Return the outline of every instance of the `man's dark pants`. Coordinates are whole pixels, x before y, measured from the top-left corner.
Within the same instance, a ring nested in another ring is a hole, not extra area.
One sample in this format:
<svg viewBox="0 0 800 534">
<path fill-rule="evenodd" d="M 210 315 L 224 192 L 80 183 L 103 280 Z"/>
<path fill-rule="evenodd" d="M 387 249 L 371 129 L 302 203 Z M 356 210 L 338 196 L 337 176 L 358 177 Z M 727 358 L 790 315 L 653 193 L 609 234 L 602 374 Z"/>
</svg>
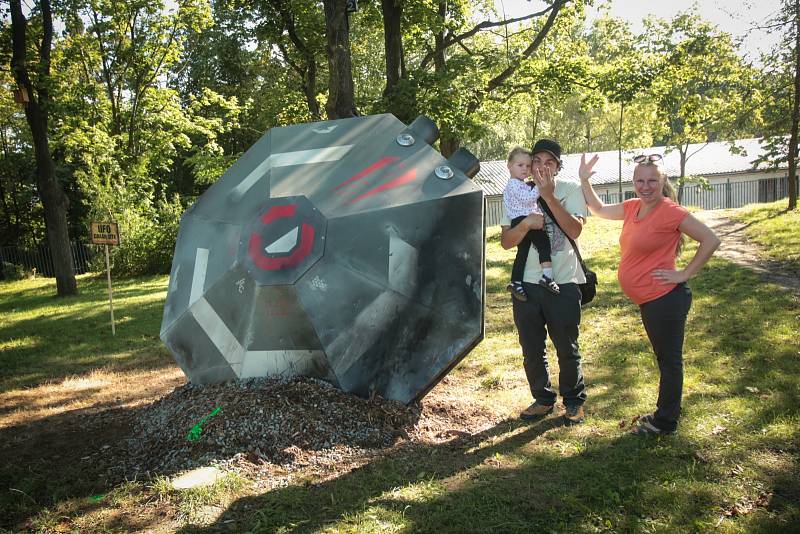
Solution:
<svg viewBox="0 0 800 534">
<path fill-rule="evenodd" d="M 692 292 L 686 284 L 682 283 L 665 295 L 647 303 L 640 305 L 641 318 L 656 357 L 660 373 L 659 394 L 653 424 L 661 430 L 675 431 L 680 414 L 683 377 L 683 363 L 682 354 L 686 321 L 692 301 Z"/>
<path fill-rule="evenodd" d="M 581 296 L 579 287 L 575 283 L 559 284 L 561 294 L 555 295 L 538 285 L 525 282 L 524 287 L 529 299 L 525 302 L 513 300 L 513 314 L 524 358 L 524 367 L 533 397 L 539 404 L 554 405 L 558 397 L 550 382 L 546 355 L 545 340 L 548 333 L 556 350 L 559 364 L 559 389 L 565 406 L 580 406 L 586 401 L 586 394 L 578 341 L 580 318 L 581 313 L 580 306 Z"/>
</svg>

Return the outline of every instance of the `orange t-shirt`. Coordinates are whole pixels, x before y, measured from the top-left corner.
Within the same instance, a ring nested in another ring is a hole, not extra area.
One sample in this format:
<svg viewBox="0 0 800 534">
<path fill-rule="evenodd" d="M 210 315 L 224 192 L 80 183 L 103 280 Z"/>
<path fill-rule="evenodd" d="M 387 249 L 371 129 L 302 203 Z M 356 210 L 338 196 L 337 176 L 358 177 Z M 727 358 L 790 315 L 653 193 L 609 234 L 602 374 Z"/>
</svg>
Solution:
<svg viewBox="0 0 800 534">
<path fill-rule="evenodd" d="M 664 284 L 654 279 L 651 274 L 654 269 L 675 269 L 676 249 L 681 234 L 678 227 L 688 214 L 686 209 L 668 198 L 664 198 L 657 206 L 640 220 L 636 219 L 641 203 L 640 198 L 626 200 L 623 204 L 624 210 L 624 219 L 622 231 L 619 238 L 621 253 L 621 258 L 618 270 L 618 280 L 623 291 L 635 304 L 639 305 L 656 299 L 666 294 L 674 288 L 676 284 Z"/>
</svg>

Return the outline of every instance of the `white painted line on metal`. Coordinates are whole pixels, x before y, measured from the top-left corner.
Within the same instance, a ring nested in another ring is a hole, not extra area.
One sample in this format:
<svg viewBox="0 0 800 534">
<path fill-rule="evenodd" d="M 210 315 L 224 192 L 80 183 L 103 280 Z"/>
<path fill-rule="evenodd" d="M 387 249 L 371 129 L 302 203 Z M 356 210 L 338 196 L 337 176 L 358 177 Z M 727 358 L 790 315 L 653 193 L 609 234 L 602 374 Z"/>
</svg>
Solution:
<svg viewBox="0 0 800 534">
<path fill-rule="evenodd" d="M 332 147 L 288 152 L 272 154 L 263 161 L 240 182 L 231 192 L 234 197 L 241 198 L 251 188 L 273 167 L 280 167 L 316 163 L 339 160 L 351 149 L 353 145 L 342 145 Z"/>
<path fill-rule="evenodd" d="M 419 254 L 418 250 L 392 232 L 390 235 L 390 242 L 388 262 L 388 278 L 389 286 L 394 290 L 410 298 L 414 298 L 417 287 L 418 272 L 418 258 Z"/>
<path fill-rule="evenodd" d="M 299 227 L 294 227 L 294 228 L 265 248 L 265 251 L 271 254 L 277 254 L 289 252 L 296 244 L 299 231 Z"/>
<path fill-rule="evenodd" d="M 196 256 L 193 273 L 192 283 L 189 301 L 190 306 L 202 296 L 203 292 L 207 269 L 209 249 L 203 248 L 198 248 L 196 252 Z"/>
<path fill-rule="evenodd" d="M 313 129 L 312 131 L 319 134 L 326 134 L 331 132 L 336 129 L 339 125 L 329 125 L 325 127 L 318 127 Z"/>
<path fill-rule="evenodd" d="M 353 145 L 342 145 L 317 149 L 288 152 L 273 154 L 270 158 L 275 160 L 272 166 L 278 167 L 307 164 L 339 160 L 351 149 Z"/>
<path fill-rule="evenodd" d="M 288 376 L 310 373 L 313 369 L 313 362 L 324 356 L 324 352 L 317 350 L 272 350 L 270 351 L 247 351 L 244 358 L 240 378 L 246 378 L 281 375 Z"/>
<path fill-rule="evenodd" d="M 231 364 L 242 363 L 245 353 L 244 349 L 207 300 L 201 297 L 191 308 L 192 315 L 220 353 Z"/>
</svg>

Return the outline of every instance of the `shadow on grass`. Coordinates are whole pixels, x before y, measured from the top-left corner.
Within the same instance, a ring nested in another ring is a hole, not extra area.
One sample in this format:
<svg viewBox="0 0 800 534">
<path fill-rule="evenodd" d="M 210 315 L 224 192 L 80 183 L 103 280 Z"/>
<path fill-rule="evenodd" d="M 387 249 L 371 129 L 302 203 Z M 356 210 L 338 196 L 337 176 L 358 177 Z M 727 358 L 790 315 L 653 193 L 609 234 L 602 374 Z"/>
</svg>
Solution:
<svg viewBox="0 0 800 534">
<path fill-rule="evenodd" d="M 236 500 L 210 528 L 186 527 L 183 532 L 249 531 L 256 532 L 312 532 L 344 525 L 364 531 L 379 527 L 382 520 L 403 524 L 405 532 L 529 532 L 539 530 L 569 532 L 597 529 L 635 530 L 646 526 L 656 518 L 674 525 L 692 526 L 692 521 L 712 519 L 713 496 L 702 488 L 688 489 L 667 483 L 680 480 L 687 470 L 694 470 L 697 476 L 704 476 L 703 469 L 692 456 L 693 445 L 678 438 L 671 444 L 624 435 L 587 441 L 581 450 L 562 455 L 557 450 L 531 455 L 529 447 L 548 443 L 550 432 L 561 426 L 560 419 L 551 418 L 525 428 L 517 423 L 503 423 L 472 438 L 436 447 L 411 446 L 381 460 L 328 481 L 274 490 L 264 494 Z M 511 459 L 515 465 L 505 468 L 495 464 L 496 457 Z"/>
</svg>

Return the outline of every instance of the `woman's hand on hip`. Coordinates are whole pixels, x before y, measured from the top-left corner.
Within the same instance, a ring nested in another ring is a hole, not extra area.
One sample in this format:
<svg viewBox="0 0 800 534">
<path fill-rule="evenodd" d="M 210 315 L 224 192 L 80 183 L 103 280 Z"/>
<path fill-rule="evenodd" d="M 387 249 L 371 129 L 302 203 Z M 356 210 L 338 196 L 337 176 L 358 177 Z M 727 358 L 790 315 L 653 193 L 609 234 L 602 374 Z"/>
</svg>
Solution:
<svg viewBox="0 0 800 534">
<path fill-rule="evenodd" d="M 654 280 L 663 284 L 679 284 L 687 281 L 688 277 L 683 270 L 665 269 L 654 269 L 651 274 Z"/>
</svg>

